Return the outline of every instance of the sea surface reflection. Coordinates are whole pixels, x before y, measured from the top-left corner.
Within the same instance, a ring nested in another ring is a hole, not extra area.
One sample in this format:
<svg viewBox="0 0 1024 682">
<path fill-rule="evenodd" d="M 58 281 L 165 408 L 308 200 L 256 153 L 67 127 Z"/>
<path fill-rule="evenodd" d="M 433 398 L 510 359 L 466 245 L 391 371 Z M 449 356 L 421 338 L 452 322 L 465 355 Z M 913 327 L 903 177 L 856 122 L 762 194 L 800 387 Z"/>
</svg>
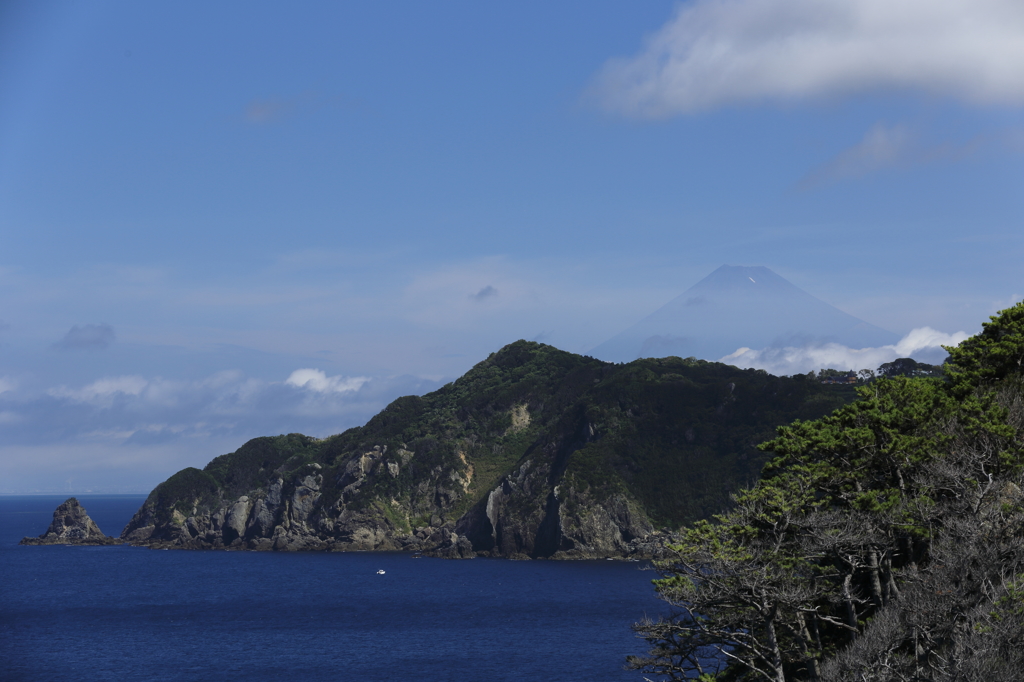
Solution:
<svg viewBox="0 0 1024 682">
<path fill-rule="evenodd" d="M 207 551 L 164 551 L 127 547 L 20 547 L 20 537 L 44 533 L 62 496 L 3 496 L 0 500 L 0 661 L 4 680 L 280 680 L 295 676 L 304 680 L 642 680 L 642 675 L 621 669 L 626 655 L 644 650 L 629 628 L 630 622 L 665 611 L 649 584 L 654 575 L 635 563 L 612 561 L 559 562 L 480 559 L 454 561 L 420 558 L 401 553 L 270 553 Z M 80 496 L 79 500 L 104 532 L 115 536 L 143 502 L 144 496 Z"/>
</svg>

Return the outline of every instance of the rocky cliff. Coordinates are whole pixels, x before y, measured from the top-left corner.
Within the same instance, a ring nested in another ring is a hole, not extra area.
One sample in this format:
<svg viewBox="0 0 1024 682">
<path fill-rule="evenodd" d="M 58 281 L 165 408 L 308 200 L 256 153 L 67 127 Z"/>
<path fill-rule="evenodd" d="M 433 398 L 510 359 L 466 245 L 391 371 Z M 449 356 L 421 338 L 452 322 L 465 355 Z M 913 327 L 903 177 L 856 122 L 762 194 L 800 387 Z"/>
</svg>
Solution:
<svg viewBox="0 0 1024 682">
<path fill-rule="evenodd" d="M 822 415 L 850 398 L 845 392 L 800 378 L 785 378 L 692 359 L 669 358 L 618 365 L 564 352 L 545 345 L 521 341 L 503 348 L 453 383 L 423 397 L 409 396 L 395 401 L 364 426 L 321 440 L 297 434 L 253 439 L 236 452 L 216 458 L 203 469 L 184 469 L 157 487 L 121 534 L 130 543 L 158 547 L 281 550 L 406 550 L 453 558 L 477 556 L 570 558 L 648 556 L 657 549 L 660 532 L 725 508 L 732 491 L 755 478 L 766 456 L 755 448 L 778 424 Z"/>
<path fill-rule="evenodd" d="M 53 515 L 53 520 L 45 533 L 36 538 L 30 537 L 23 538 L 19 544 L 26 545 L 101 545 L 120 544 L 123 540 L 106 536 L 89 516 L 76 498 L 72 497 L 57 507 Z"/>
</svg>

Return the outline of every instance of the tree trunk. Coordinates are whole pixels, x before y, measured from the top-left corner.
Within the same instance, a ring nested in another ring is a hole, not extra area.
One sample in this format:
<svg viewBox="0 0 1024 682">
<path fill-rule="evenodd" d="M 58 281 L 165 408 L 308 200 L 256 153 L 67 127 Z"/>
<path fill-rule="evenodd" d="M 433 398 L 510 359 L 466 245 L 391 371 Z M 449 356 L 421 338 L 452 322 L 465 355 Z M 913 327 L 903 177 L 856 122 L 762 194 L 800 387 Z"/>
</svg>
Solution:
<svg viewBox="0 0 1024 682">
<path fill-rule="evenodd" d="M 770 660 L 767 661 L 772 671 L 775 675 L 775 682 L 786 682 L 782 664 L 782 658 L 778 643 L 777 635 L 775 627 L 775 620 L 777 612 L 777 605 L 772 607 L 769 613 L 765 616 L 764 623 L 766 635 L 766 644 L 770 651 Z"/>
<path fill-rule="evenodd" d="M 885 605 L 885 598 L 883 594 L 882 586 L 880 576 L 880 569 L 878 557 L 878 553 L 875 549 L 868 553 L 868 565 L 870 581 L 872 593 L 872 603 L 877 608 Z"/>
<path fill-rule="evenodd" d="M 842 595 L 846 611 L 846 616 L 847 624 L 854 629 L 850 631 L 849 635 L 850 641 L 856 640 L 857 634 L 856 630 L 857 626 L 857 616 L 853 601 L 851 586 L 852 582 L 852 574 L 848 574 L 844 577 L 842 589 Z"/>
<path fill-rule="evenodd" d="M 895 580 L 894 573 L 892 569 L 892 563 L 891 556 L 887 555 L 884 562 L 885 574 L 886 578 L 885 591 L 886 603 L 899 598 L 900 592 Z"/>
<path fill-rule="evenodd" d="M 817 657 L 812 650 L 814 645 L 814 641 L 808 628 L 806 615 L 799 613 L 798 618 L 800 626 L 802 643 L 801 647 L 808 673 L 808 678 L 809 682 L 819 682 L 820 676 L 819 667 Z"/>
</svg>

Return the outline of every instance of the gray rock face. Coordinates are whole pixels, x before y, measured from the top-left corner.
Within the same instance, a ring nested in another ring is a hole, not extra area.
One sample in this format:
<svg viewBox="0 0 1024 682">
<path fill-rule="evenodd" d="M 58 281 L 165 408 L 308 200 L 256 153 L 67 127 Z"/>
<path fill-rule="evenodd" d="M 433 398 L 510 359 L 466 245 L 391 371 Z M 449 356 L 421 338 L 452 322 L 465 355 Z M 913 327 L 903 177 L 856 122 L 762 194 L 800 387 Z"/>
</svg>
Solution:
<svg viewBox="0 0 1024 682">
<path fill-rule="evenodd" d="M 513 558 L 546 557 L 560 559 L 648 557 L 658 552 L 660 537 L 636 502 L 623 495 L 596 494 L 558 475 L 568 455 L 598 438 L 595 426 L 585 419 L 534 456 L 523 459 L 467 510 L 463 501 L 473 477 L 472 465 L 458 453 L 449 462 L 416 469 L 416 453 L 401 447 L 388 459 L 386 447 L 358 450 L 326 480 L 324 467 L 313 462 L 287 472 L 273 472 L 262 487 L 253 488 L 237 498 L 183 499 L 176 508 L 162 510 L 148 500 L 121 534 L 123 541 L 156 548 L 261 550 L 265 551 L 411 551 L 442 558 L 469 558 L 479 555 Z M 394 485 L 415 471 L 417 480 L 410 484 L 408 498 L 367 497 L 372 490 Z"/>
<path fill-rule="evenodd" d="M 453 532 L 447 531 L 440 544 L 436 547 L 423 553 L 426 555 L 441 558 L 453 559 L 472 558 L 476 556 L 476 552 L 474 549 L 471 541 L 463 535 L 459 535 Z"/>
<path fill-rule="evenodd" d="M 320 497 L 320 485 L 323 476 L 306 475 L 295 489 L 291 498 L 289 515 L 291 523 L 300 527 L 307 527 L 310 517 Z"/>
<path fill-rule="evenodd" d="M 271 536 L 273 532 L 275 524 L 275 517 L 274 510 L 275 506 L 280 504 L 279 488 L 278 492 L 276 505 L 271 505 L 269 494 L 267 499 L 262 499 L 257 501 L 253 508 L 247 528 L 246 537 L 266 538 Z"/>
<path fill-rule="evenodd" d="M 552 558 L 572 558 L 610 557 L 641 553 L 637 545 L 648 541 L 655 530 L 644 514 L 638 512 L 625 497 L 619 495 L 611 496 L 599 504 L 586 492 L 581 493 L 570 487 L 564 491 L 556 489 L 555 493 L 559 503 L 558 520 L 561 537 L 558 550 Z"/>
<path fill-rule="evenodd" d="M 269 488 L 266 500 L 267 505 L 271 507 L 275 507 L 280 505 L 282 500 L 282 488 L 284 483 L 283 479 L 278 478 Z"/>
<path fill-rule="evenodd" d="M 46 545 L 53 544 L 76 545 L 101 545 L 120 544 L 121 540 L 104 535 L 76 498 L 69 498 L 54 511 L 53 520 L 46 532 L 37 538 L 24 537 L 19 544 L 28 545 Z"/>
<path fill-rule="evenodd" d="M 248 518 L 251 506 L 247 496 L 243 496 L 228 508 L 225 518 L 222 533 L 224 543 L 229 545 L 237 540 L 239 540 L 245 535 L 246 527 L 246 522 Z"/>
<path fill-rule="evenodd" d="M 566 441 L 552 444 L 547 455 L 524 459 L 469 509 L 453 516 L 451 512 L 466 493 L 473 474 L 465 459 L 421 470 L 410 497 L 401 502 L 393 498 L 368 505 L 361 497 L 382 481 L 394 481 L 416 466 L 415 453 L 399 447 L 397 460 L 387 459 L 383 446 L 357 453 L 326 483 L 322 466 L 313 463 L 292 471 L 287 478 L 271 477 L 265 488 L 256 488 L 235 499 L 221 499 L 201 509 L 194 507 L 189 517 L 174 509 L 168 518 L 147 502 L 125 529 L 121 537 L 130 543 L 159 548 L 208 549 L 242 549 L 263 551 L 413 551 L 436 557 L 455 559 L 481 555 L 514 558 L 545 557 L 560 559 L 651 556 L 658 551 L 660 538 L 637 503 L 622 495 L 595 495 L 588 489 L 581 490 L 553 475 L 559 460 L 597 437 L 593 425 L 585 421 L 569 433 Z"/>
<path fill-rule="evenodd" d="M 476 553 L 513 558 L 546 557 L 557 559 L 580 559 L 614 557 L 648 558 L 660 552 L 660 537 L 637 504 L 622 495 L 596 497 L 589 490 L 579 491 L 566 482 L 554 486 L 550 485 L 551 467 L 547 462 L 527 460 L 507 476 L 478 504 L 459 519 L 454 530 L 458 537 L 469 541 Z M 441 542 L 430 554 L 438 556 L 454 557 L 458 555 L 454 536 L 451 542 Z"/>
</svg>

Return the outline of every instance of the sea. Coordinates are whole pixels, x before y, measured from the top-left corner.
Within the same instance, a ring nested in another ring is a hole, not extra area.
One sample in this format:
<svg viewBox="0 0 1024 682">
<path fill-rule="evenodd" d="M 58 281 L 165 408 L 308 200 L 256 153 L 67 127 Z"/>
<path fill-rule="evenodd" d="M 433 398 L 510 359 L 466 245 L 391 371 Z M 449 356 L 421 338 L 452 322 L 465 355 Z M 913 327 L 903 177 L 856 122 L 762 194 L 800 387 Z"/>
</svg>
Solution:
<svg viewBox="0 0 1024 682">
<path fill-rule="evenodd" d="M 644 681 L 641 673 L 624 669 L 626 655 L 644 653 L 644 643 L 629 629 L 632 622 L 666 613 L 666 605 L 656 598 L 650 581 L 657 577 L 645 564 L 625 561 L 514 561 L 498 559 L 443 560 L 398 553 L 301 553 L 159 550 L 131 547 L 18 546 L 20 538 L 44 533 L 64 496 L 0 496 L 0 681 L 58 681 L 232 680 L 313 682 L 323 680 L 395 681 L 472 680 Z M 103 532 L 117 536 L 146 497 L 141 495 L 76 495 Z"/>
</svg>

